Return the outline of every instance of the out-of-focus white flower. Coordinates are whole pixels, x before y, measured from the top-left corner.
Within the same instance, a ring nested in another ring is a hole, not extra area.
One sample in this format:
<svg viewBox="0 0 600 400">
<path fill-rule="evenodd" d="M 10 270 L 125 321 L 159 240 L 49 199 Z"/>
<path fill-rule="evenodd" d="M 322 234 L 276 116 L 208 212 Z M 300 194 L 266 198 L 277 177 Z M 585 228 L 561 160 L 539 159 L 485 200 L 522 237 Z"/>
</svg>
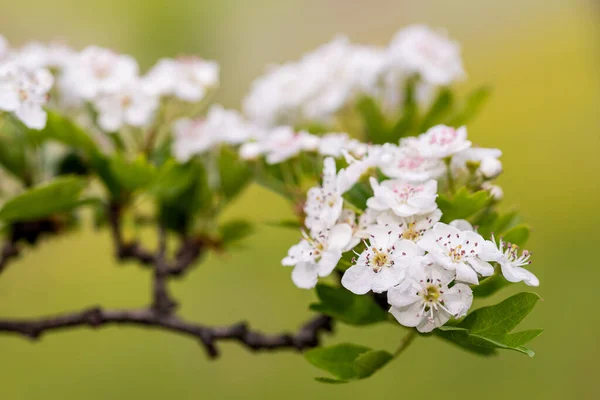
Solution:
<svg viewBox="0 0 600 400">
<path fill-rule="evenodd" d="M 319 277 L 324 277 L 329 275 L 335 268 L 341 258 L 343 249 L 347 247 L 352 238 L 352 229 L 349 225 L 343 224 L 339 224 L 330 229 L 312 236 L 304 234 L 304 238 L 298 244 L 291 247 L 287 256 L 282 261 L 282 265 L 287 266 L 295 266 L 292 275 L 292 279 L 295 285 L 300 288 L 309 289 L 315 286 Z"/>
<path fill-rule="evenodd" d="M 179 162 L 184 163 L 188 161 L 194 156 L 205 152 L 212 148 L 216 143 L 215 137 L 210 132 L 204 129 L 205 123 L 205 119 L 195 119 L 184 118 L 176 121 L 173 126 L 174 139 L 172 149 L 175 159 Z"/>
<path fill-rule="evenodd" d="M 349 165 L 338 172 L 338 179 L 340 191 L 344 193 L 349 190 L 366 174 L 383 164 L 390 163 L 391 157 L 386 146 L 372 145 L 366 147 L 366 153 L 357 159 L 348 151 L 344 151 L 343 153 Z M 364 152 L 365 149 L 361 149 L 360 152 Z"/>
<path fill-rule="evenodd" d="M 307 121 L 329 123 L 338 111 L 356 99 L 358 95 L 374 93 L 387 64 L 385 51 L 372 47 L 352 45 L 346 37 L 338 37 L 330 42 L 305 55 L 297 62 L 292 62 L 271 68 L 268 72 L 253 82 L 251 91 L 244 101 L 244 110 L 251 120 L 268 127 L 280 125 L 297 125 Z"/>
<path fill-rule="evenodd" d="M 391 61 L 395 66 L 408 73 L 418 73 L 426 82 L 436 85 L 447 85 L 464 77 L 465 73 L 463 68 L 460 47 L 457 43 L 451 40 L 442 32 L 436 32 L 424 25 L 412 25 L 397 32 L 391 42 L 388 50 Z"/>
<path fill-rule="evenodd" d="M 501 201 L 504 197 L 504 192 L 502 188 L 500 186 L 492 184 L 488 182 L 484 182 L 482 185 L 482 189 L 488 191 L 492 199 L 496 201 Z"/>
<path fill-rule="evenodd" d="M 186 102 L 198 102 L 204 99 L 209 90 L 216 88 L 219 84 L 219 66 L 216 62 L 204 60 L 196 57 L 183 57 L 176 59 L 161 59 L 143 78 L 145 84 L 148 90 L 155 94 L 163 96 L 172 95 Z"/>
<path fill-rule="evenodd" d="M 412 144 L 417 147 L 418 152 L 424 157 L 442 159 L 454 155 L 471 147 L 471 142 L 467 140 L 467 130 L 464 126 L 457 129 L 444 125 L 438 125 L 431 128 L 425 133 L 419 136 Z"/>
<path fill-rule="evenodd" d="M 392 288 L 388 291 L 388 301 L 391 306 L 390 313 L 403 325 L 409 327 L 416 327 L 419 332 L 425 333 L 445 324 L 451 317 L 458 318 L 465 316 L 472 304 L 473 298 L 472 290 L 466 284 L 456 283 L 451 288 L 447 287 L 454 279 L 454 274 L 429 260 L 427 255 L 423 261 L 424 267 L 411 269 L 411 277 L 406 279 L 403 283 L 396 287 Z"/>
<path fill-rule="evenodd" d="M 157 97 L 146 92 L 138 81 L 126 85 L 117 92 L 98 96 L 98 97 L 92 101 L 98 113 L 98 123 L 101 128 L 108 132 L 116 132 L 125 125 L 136 127 L 144 127 L 149 125 L 153 121 L 159 102 Z"/>
<path fill-rule="evenodd" d="M 61 70 L 66 66 L 73 62 L 73 58 L 76 56 L 76 52 L 64 43 L 59 41 L 54 41 L 47 44 L 35 41 L 28 43 L 17 51 L 14 56 L 19 64 L 25 68 L 31 70 L 39 68 L 48 68 Z"/>
<path fill-rule="evenodd" d="M 370 182 L 375 195 L 367 200 L 367 206 L 376 210 L 383 211 L 389 210 L 398 216 L 405 217 L 433 212 L 437 207 L 436 203 L 437 193 L 437 181 L 431 180 L 424 183 L 415 185 L 397 180 L 388 180 L 378 183 L 376 179 L 371 178 Z"/>
<path fill-rule="evenodd" d="M 377 224 L 386 227 L 386 229 L 390 229 L 402 239 L 409 240 L 416 242 L 427 232 L 432 229 L 434 225 L 440 221 L 442 213 L 438 208 L 432 212 L 425 214 L 406 217 L 400 217 L 390 211 L 381 212 L 377 217 Z"/>
<path fill-rule="evenodd" d="M 369 240 L 364 251 L 360 255 L 355 264 L 345 271 L 341 281 L 342 285 L 347 289 L 356 294 L 365 294 L 371 290 L 377 294 L 388 290 L 402 281 L 406 274 L 406 270 L 420 265 L 423 252 L 414 242 L 397 238 L 396 234 L 382 226 L 374 226 L 369 229 Z"/>
<path fill-rule="evenodd" d="M 1 60 L 8 54 L 9 50 L 9 44 L 7 40 L 4 36 L 0 35 L 0 60 Z"/>
<path fill-rule="evenodd" d="M 267 163 L 272 164 L 278 164 L 296 156 L 302 151 L 306 150 L 315 151 L 319 143 L 319 138 L 304 131 L 295 131 L 292 127 L 286 126 L 281 126 L 272 130 L 262 142 Z"/>
<path fill-rule="evenodd" d="M 490 276 L 494 273 L 494 269 L 489 263 L 482 259 L 482 254 L 484 254 L 484 246 L 485 240 L 478 234 L 472 231 L 462 231 L 449 225 L 441 223 L 437 223 L 432 230 L 425 233 L 418 243 L 421 248 L 429 253 L 429 255 L 436 263 L 449 270 L 455 271 L 457 280 L 463 282 L 473 284 L 478 284 L 478 273 L 483 276 Z"/>
<path fill-rule="evenodd" d="M 306 215 L 305 222 L 305 226 L 310 229 L 312 233 L 326 230 L 334 226 L 341 216 L 343 205 L 342 193 L 339 191 L 339 187 L 337 179 L 335 162 L 333 158 L 329 157 L 324 160 L 323 179 L 322 186 L 313 187 L 308 191 L 307 198 L 304 209 Z"/>
<path fill-rule="evenodd" d="M 342 156 L 343 152 L 347 147 L 350 140 L 348 134 L 344 133 L 329 133 L 320 138 L 318 149 L 318 153 L 324 156 L 331 156 L 337 158 Z"/>
<path fill-rule="evenodd" d="M 425 157 L 420 154 L 416 146 L 408 145 L 395 148 L 391 152 L 393 159 L 391 162 L 379 165 L 382 171 L 388 177 L 415 183 L 421 183 L 433 179 L 437 179 L 445 173 L 446 167 L 442 159 Z"/>
<path fill-rule="evenodd" d="M 495 149 L 472 147 L 457 153 L 452 159 L 451 167 L 454 174 L 464 173 L 468 173 L 468 163 L 470 162 L 479 163 L 477 170 L 484 178 L 491 179 L 496 177 L 501 174 L 503 169 L 501 161 L 499 159 L 502 155 L 501 150 Z"/>
<path fill-rule="evenodd" d="M 94 46 L 90 46 L 81 51 L 67 64 L 59 81 L 60 88 L 67 98 L 74 100 L 78 99 L 91 100 L 100 95 L 117 93 L 129 84 L 137 79 L 138 71 L 138 65 L 135 59 L 127 55 L 120 55 L 110 50 Z"/>
<path fill-rule="evenodd" d="M 14 62 L 0 63 L 0 110 L 11 112 L 28 127 L 34 129 L 41 129 L 45 127 L 47 119 L 47 115 L 42 107 L 48 102 L 48 93 L 52 86 L 54 81 L 53 77 L 47 69 L 37 69 L 33 71 L 26 70 Z"/>
<path fill-rule="evenodd" d="M 257 127 L 243 119 L 239 112 L 233 110 L 229 110 L 217 104 L 212 106 L 208 112 L 207 116 L 205 129 L 209 129 L 218 140 L 222 142 L 235 145 L 243 143 L 252 138 L 256 138 L 262 136 L 262 134 Z"/>
<path fill-rule="evenodd" d="M 486 241 L 484 245 L 484 251 L 481 256 L 488 261 L 493 261 L 499 263 L 503 275 L 507 281 L 514 283 L 522 281 L 529 286 L 539 286 L 539 279 L 533 273 L 522 267 L 531 264 L 531 253 L 526 250 L 519 254 L 519 247 L 513 244 L 507 243 L 501 238 L 497 245 L 494 236 L 492 236 L 492 241 Z"/>
</svg>

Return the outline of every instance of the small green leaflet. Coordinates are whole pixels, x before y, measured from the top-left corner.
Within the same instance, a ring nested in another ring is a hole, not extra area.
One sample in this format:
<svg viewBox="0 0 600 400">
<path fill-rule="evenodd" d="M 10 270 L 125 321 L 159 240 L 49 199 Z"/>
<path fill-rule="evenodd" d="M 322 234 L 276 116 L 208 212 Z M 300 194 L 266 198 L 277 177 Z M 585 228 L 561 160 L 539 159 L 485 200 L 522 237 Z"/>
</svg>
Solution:
<svg viewBox="0 0 600 400">
<path fill-rule="evenodd" d="M 389 352 L 378 350 L 373 350 L 367 347 L 349 343 L 345 343 L 328 347 L 312 349 L 305 353 L 305 358 L 314 366 L 328 372 L 336 378 L 322 377 L 314 378 L 318 381 L 324 383 L 345 383 L 366 378 L 370 376 L 391 361 L 394 357 Z"/>
<path fill-rule="evenodd" d="M 490 199 L 487 191 L 479 191 L 471 194 L 464 186 L 451 198 L 444 195 L 439 195 L 437 202 L 439 207 L 443 214 L 441 222 L 448 223 L 456 219 L 467 219 L 483 209 L 488 203 Z"/>
<path fill-rule="evenodd" d="M 66 176 L 54 180 L 50 182 L 33 188 L 7 201 L 0 210 L 0 220 L 7 223 L 18 221 L 32 220 L 45 217 L 55 213 L 71 211 L 80 205 L 80 195 L 87 183 L 86 179 L 70 176 Z"/>
<path fill-rule="evenodd" d="M 436 330 L 436 334 L 463 347 L 508 349 L 523 353 L 532 357 L 535 352 L 523 346 L 542 333 L 542 330 L 530 330 L 514 333 L 510 333 L 531 311 L 540 298 L 536 293 L 523 292 L 510 297 L 497 305 L 481 308 L 472 312 L 462 321 L 458 324 L 453 326 L 442 326 Z"/>
<path fill-rule="evenodd" d="M 342 287 L 335 287 L 324 284 L 317 284 L 316 291 L 320 301 L 319 303 L 311 304 L 310 308 L 314 311 L 320 312 L 335 318 L 340 321 L 352 325 L 367 325 L 387 320 L 387 313 L 380 307 L 376 303 L 374 299 L 370 296 L 362 296 L 354 294 Z"/>
</svg>

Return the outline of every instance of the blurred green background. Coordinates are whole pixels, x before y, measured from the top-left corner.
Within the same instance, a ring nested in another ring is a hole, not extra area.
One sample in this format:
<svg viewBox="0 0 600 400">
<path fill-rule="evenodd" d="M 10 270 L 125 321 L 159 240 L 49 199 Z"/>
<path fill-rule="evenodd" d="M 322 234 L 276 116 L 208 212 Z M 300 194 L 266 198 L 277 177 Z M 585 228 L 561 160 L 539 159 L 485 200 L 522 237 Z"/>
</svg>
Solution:
<svg viewBox="0 0 600 400">
<path fill-rule="evenodd" d="M 327 386 L 311 380 L 321 373 L 294 353 L 251 354 L 234 344 L 222 345 L 223 358 L 216 362 L 208 361 L 200 346 L 187 338 L 135 328 L 106 328 L 99 332 L 83 329 L 46 336 L 35 345 L 19 338 L 0 336 L 0 399 L 274 399 L 421 398 L 434 396 L 444 398 L 529 399 L 600 398 L 597 381 L 600 338 L 598 268 L 600 169 L 600 3 L 589 0 L 454 1 L 342 0 L 184 0 L 24 1 L 0 0 L 0 30 L 13 44 L 62 37 L 77 47 L 93 43 L 135 55 L 145 67 L 160 57 L 192 52 L 221 62 L 222 86 L 218 100 L 237 108 L 250 83 L 270 63 L 293 59 L 342 32 L 359 42 L 385 44 L 399 27 L 417 22 L 448 28 L 450 35 L 462 43 L 470 87 L 488 83 L 494 87 L 493 99 L 468 132 L 475 143 L 504 150 L 505 173 L 499 182 L 505 190 L 507 204 L 516 204 L 535 229 L 528 247 L 535 252 L 533 270 L 543 283 L 538 291 L 544 299 L 525 322 L 523 328 L 543 327 L 547 331 L 530 346 L 538 353 L 533 360 L 514 352 L 503 352 L 493 360 L 472 356 L 433 338 L 417 340 L 401 358 L 370 379 L 349 385 Z M 0 278 L 0 316 L 32 316 L 101 304 L 110 307 L 134 307 L 148 303 L 150 274 L 131 265 L 119 267 L 113 262 L 108 233 L 88 230 L 44 243 L 11 266 Z M 261 226 L 243 249 L 226 256 L 212 256 L 188 278 L 173 285 L 185 317 L 208 323 L 229 323 L 243 319 L 268 332 L 294 328 L 309 315 L 307 308 L 313 294 L 294 289 L 288 270 L 278 264 L 289 246 L 298 240 L 296 232 Z M 248 217 L 260 223 L 290 217 L 286 202 L 259 188 L 252 188 L 231 208 L 228 216 Z M 403 331 L 385 325 L 361 330 L 339 325 L 338 334 L 326 342 L 350 341 L 389 351 L 395 347 Z M 527 287 L 518 285 L 497 295 L 494 301 Z"/>
</svg>

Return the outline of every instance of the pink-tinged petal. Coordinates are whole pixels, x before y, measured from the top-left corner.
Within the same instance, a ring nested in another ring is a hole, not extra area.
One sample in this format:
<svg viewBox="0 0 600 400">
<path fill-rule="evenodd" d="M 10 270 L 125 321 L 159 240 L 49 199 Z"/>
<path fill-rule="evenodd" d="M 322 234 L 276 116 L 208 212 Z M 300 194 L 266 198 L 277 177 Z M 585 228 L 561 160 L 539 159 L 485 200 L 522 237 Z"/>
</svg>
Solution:
<svg viewBox="0 0 600 400">
<path fill-rule="evenodd" d="M 465 315 L 466 315 L 472 304 L 473 296 L 471 288 L 465 284 L 457 283 L 453 287 L 446 290 L 442 296 L 444 301 L 444 305 L 457 319 Z"/>
<path fill-rule="evenodd" d="M 338 224 L 333 227 L 329 233 L 327 241 L 328 242 L 327 249 L 333 249 L 340 250 L 348 245 L 352 238 L 353 234 L 352 228 L 347 224 Z"/>
<path fill-rule="evenodd" d="M 292 272 L 292 280 L 297 287 L 304 289 L 310 289 L 316 286 L 318 278 L 317 269 L 316 265 L 311 263 L 303 262 L 295 266 Z"/>
<path fill-rule="evenodd" d="M 341 284 L 347 289 L 352 292 L 360 295 L 365 294 L 371 290 L 372 280 L 375 273 L 372 269 L 368 267 L 358 266 L 353 266 L 346 270 L 341 280 Z"/>
<path fill-rule="evenodd" d="M 405 270 L 401 267 L 393 266 L 395 267 L 385 267 L 381 269 L 378 273 L 374 274 L 372 281 L 372 288 L 373 292 L 380 293 L 387 291 L 401 282 L 405 275 Z"/>
<path fill-rule="evenodd" d="M 400 286 L 392 288 L 388 290 L 387 295 L 388 303 L 393 306 L 399 308 L 408 306 L 421 301 L 422 297 L 416 294 L 420 289 L 419 287 L 413 284 L 401 284 Z"/>
<path fill-rule="evenodd" d="M 392 306 L 389 311 L 396 319 L 401 325 L 408 327 L 415 327 L 419 325 L 425 317 L 422 312 L 423 306 L 421 301 L 416 302 L 411 304 L 403 307 L 396 307 Z"/>
<path fill-rule="evenodd" d="M 323 252 L 319 261 L 317 270 L 319 276 L 324 277 L 330 275 L 337 265 L 342 255 L 341 250 L 334 249 L 332 250 L 328 250 Z"/>
<path fill-rule="evenodd" d="M 462 282 L 473 284 L 477 284 L 479 283 L 477 274 L 472 268 L 468 266 L 464 263 L 455 263 L 456 276 L 456 280 Z"/>
</svg>

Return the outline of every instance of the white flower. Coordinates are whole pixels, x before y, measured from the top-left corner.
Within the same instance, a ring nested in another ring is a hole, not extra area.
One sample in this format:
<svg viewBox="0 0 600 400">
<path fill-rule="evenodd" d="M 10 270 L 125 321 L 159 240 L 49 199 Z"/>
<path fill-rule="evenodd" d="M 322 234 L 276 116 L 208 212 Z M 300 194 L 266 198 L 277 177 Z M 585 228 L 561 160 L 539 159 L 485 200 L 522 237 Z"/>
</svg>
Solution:
<svg viewBox="0 0 600 400">
<path fill-rule="evenodd" d="M 319 138 L 306 132 L 302 131 L 297 132 L 292 128 L 288 126 L 282 126 L 274 129 L 262 140 L 267 163 L 272 164 L 278 164 L 296 156 L 302 151 L 307 150 L 315 150 L 318 145 Z"/>
<path fill-rule="evenodd" d="M 492 241 L 486 241 L 484 245 L 485 251 L 482 257 L 489 261 L 495 261 L 500 265 L 502 273 L 507 281 L 514 283 L 522 281 L 529 286 L 539 286 L 539 279 L 533 273 L 522 267 L 530 264 L 531 253 L 526 250 L 519 254 L 519 247 L 513 244 L 507 243 L 501 238 L 497 246 L 496 241 L 492 235 Z"/>
<path fill-rule="evenodd" d="M 319 143 L 317 150 L 320 155 L 327 156 L 331 156 L 337 158 L 341 157 L 343 154 L 343 150 L 347 149 L 350 140 L 348 134 L 344 133 L 330 133 L 321 137 Z"/>
<path fill-rule="evenodd" d="M 431 230 L 436 223 L 440 221 L 442 213 L 438 208 L 432 212 L 425 214 L 406 217 L 400 217 L 390 211 L 384 211 L 377 216 L 377 224 L 393 229 L 395 233 L 399 235 L 400 238 L 417 242 L 427 231 Z"/>
<path fill-rule="evenodd" d="M 343 202 L 342 193 L 339 191 L 337 179 L 335 162 L 333 158 L 329 157 L 324 160 L 323 181 L 322 186 L 314 187 L 308 191 L 307 198 L 304 209 L 306 215 L 305 224 L 312 232 L 325 230 L 334 226 L 342 214 Z"/>
<path fill-rule="evenodd" d="M 209 90 L 216 88 L 219 84 L 219 65 L 213 61 L 208 61 L 195 57 L 185 57 L 175 60 L 161 60 L 154 69 L 149 72 L 147 79 L 151 82 L 149 86 L 156 85 L 156 91 L 163 95 L 173 95 L 182 100 L 189 102 L 198 102 L 204 99 Z"/>
<path fill-rule="evenodd" d="M 41 129 L 45 127 L 47 119 L 47 115 L 42 107 L 48 102 L 48 93 L 53 84 L 53 77 L 50 72 L 44 69 L 37 69 L 33 71 L 28 71 L 12 62 L 0 64 L 0 110 L 11 112 L 27 126 L 32 129 Z"/>
<path fill-rule="evenodd" d="M 76 52 L 64 43 L 59 41 L 54 41 L 48 44 L 33 41 L 28 43 L 17 51 L 15 56 L 18 63 L 25 68 L 31 70 L 39 68 L 53 68 L 62 69 L 71 63 L 76 55 Z"/>
<path fill-rule="evenodd" d="M 409 327 L 416 327 L 419 332 L 425 333 L 445 324 L 451 317 L 458 318 L 464 316 L 472 305 L 473 297 L 472 291 L 466 284 L 458 283 L 449 288 L 448 284 L 455 278 L 453 273 L 430 261 L 426 257 L 423 261 L 424 266 L 411 270 L 411 276 L 404 282 L 388 291 L 388 301 L 391 306 L 390 313 L 403 325 Z"/>
<path fill-rule="evenodd" d="M 207 151 L 216 145 L 216 138 L 210 132 L 204 129 L 205 123 L 205 119 L 198 119 L 194 120 L 187 118 L 183 118 L 176 121 L 173 125 L 174 140 L 172 150 L 174 156 L 177 161 L 181 163 L 187 162 L 195 155 L 203 153 Z"/>
<path fill-rule="evenodd" d="M 222 142 L 234 145 L 238 145 L 250 139 L 260 136 L 259 130 L 251 124 L 243 119 L 240 113 L 234 110 L 228 110 L 217 104 L 212 106 L 208 112 L 206 120 L 205 129 L 211 130 L 212 134 Z"/>
<path fill-rule="evenodd" d="M 441 223 L 437 223 L 432 229 L 424 234 L 417 244 L 424 250 L 427 251 L 434 261 L 449 270 L 456 271 L 456 279 L 459 281 L 472 284 L 478 284 L 478 273 L 483 276 L 491 276 L 494 272 L 494 268 L 487 262 L 481 258 L 485 251 L 484 246 L 485 240 L 478 234 L 470 230 L 462 231 L 449 225 Z"/>
<path fill-rule="evenodd" d="M 457 219 L 452 221 L 449 225 L 453 227 L 462 231 L 471 231 L 476 232 L 476 230 L 472 225 L 471 223 L 466 220 L 462 219 Z"/>
<path fill-rule="evenodd" d="M 467 131 L 464 126 L 457 129 L 443 125 L 438 125 L 431 128 L 425 133 L 419 136 L 417 140 L 414 144 L 418 149 L 419 153 L 424 157 L 443 159 L 465 150 L 471 146 L 471 142 L 467 140 Z"/>
<path fill-rule="evenodd" d="M 252 141 L 253 142 L 246 142 L 240 147 L 239 152 L 240 157 L 244 160 L 257 160 L 260 156 L 264 154 L 264 149 L 260 142 L 256 142 Z"/>
<path fill-rule="evenodd" d="M 250 118 L 262 126 L 271 127 L 279 125 L 290 125 L 295 126 L 307 122 L 316 122 L 330 123 L 337 112 L 355 100 L 359 95 L 377 93 L 378 84 L 387 64 L 385 51 L 372 47 L 352 45 L 346 37 L 337 37 L 330 42 L 305 55 L 297 62 L 292 62 L 270 68 L 268 72 L 253 82 L 251 91 L 244 101 L 244 111 Z"/>
<path fill-rule="evenodd" d="M 468 172 L 468 163 L 478 163 L 477 171 L 485 178 L 490 179 L 494 178 L 501 174 L 503 170 L 501 161 L 499 159 L 502 155 L 501 149 L 493 149 L 474 147 L 461 151 L 452 158 L 451 167 L 454 174 L 463 173 L 463 174 Z"/>
<path fill-rule="evenodd" d="M 421 183 L 433 179 L 437 179 L 445 173 L 446 167 L 444 163 L 441 159 L 437 158 L 424 157 L 419 153 L 418 149 L 413 146 L 406 145 L 398 148 L 391 152 L 393 158 L 391 162 L 380 165 L 382 171 L 387 177 L 403 180 L 408 182 Z"/>
<path fill-rule="evenodd" d="M 8 54 L 9 50 L 9 44 L 5 37 L 1 35 L 0 36 L 0 60 L 1 60 Z"/>
<path fill-rule="evenodd" d="M 117 92 L 109 94 L 99 95 L 93 102 L 98 114 L 98 123 L 101 128 L 107 132 L 116 132 L 125 125 L 136 127 L 147 127 L 152 121 L 159 104 L 158 98 L 146 92 L 138 82 L 133 82 L 126 85 Z"/>
<path fill-rule="evenodd" d="M 423 25 L 413 25 L 399 31 L 394 37 L 389 47 L 389 55 L 393 64 L 409 73 L 419 73 L 423 80 L 434 85 L 448 85 L 457 80 L 463 78 L 465 74 L 463 68 L 460 48 L 457 43 L 447 38 L 445 34 L 436 32 Z"/>
<path fill-rule="evenodd" d="M 437 207 L 436 203 L 437 193 L 437 181 L 431 180 L 422 184 L 412 184 L 397 180 L 388 180 L 378 183 L 375 178 L 371 178 L 370 181 L 375 196 L 367 199 L 367 206 L 376 210 L 383 211 L 390 210 L 397 215 L 401 217 L 406 217 L 433 212 Z"/>
<path fill-rule="evenodd" d="M 365 244 L 366 248 L 360 255 L 355 265 L 351 266 L 343 275 L 341 282 L 345 288 L 356 294 L 364 294 L 370 291 L 381 293 L 400 283 L 405 277 L 407 268 L 420 265 L 423 253 L 414 242 L 401 239 L 392 231 L 380 226 L 372 226 L 368 231 L 370 235 L 369 242 Z"/>
<path fill-rule="evenodd" d="M 374 171 L 379 165 L 387 163 L 391 160 L 390 152 L 387 144 L 382 146 L 374 145 L 367 146 L 365 153 L 365 149 L 361 149 L 357 146 L 354 148 L 359 150 L 359 153 L 364 153 L 359 159 L 354 158 L 350 151 L 344 151 L 343 153 L 349 165 L 338 172 L 338 179 L 340 191 L 344 193 L 351 189 L 363 176 L 371 171 Z"/>
<path fill-rule="evenodd" d="M 135 59 L 126 55 L 120 55 L 110 50 L 94 46 L 90 46 L 83 50 L 68 63 L 59 82 L 61 90 L 66 92 L 66 98 L 90 100 L 101 94 L 112 94 L 121 90 L 128 84 L 137 79 L 138 65 Z"/>
<path fill-rule="evenodd" d="M 329 275 L 335 268 L 341 258 L 343 249 L 346 248 L 352 237 L 352 228 L 346 224 L 338 224 L 332 228 L 311 237 L 305 234 L 300 243 L 291 247 L 287 256 L 282 261 L 282 265 L 287 266 L 295 266 L 292 275 L 292 279 L 295 285 L 300 288 L 309 289 L 315 286 L 319 277 L 324 277 Z"/>
</svg>

